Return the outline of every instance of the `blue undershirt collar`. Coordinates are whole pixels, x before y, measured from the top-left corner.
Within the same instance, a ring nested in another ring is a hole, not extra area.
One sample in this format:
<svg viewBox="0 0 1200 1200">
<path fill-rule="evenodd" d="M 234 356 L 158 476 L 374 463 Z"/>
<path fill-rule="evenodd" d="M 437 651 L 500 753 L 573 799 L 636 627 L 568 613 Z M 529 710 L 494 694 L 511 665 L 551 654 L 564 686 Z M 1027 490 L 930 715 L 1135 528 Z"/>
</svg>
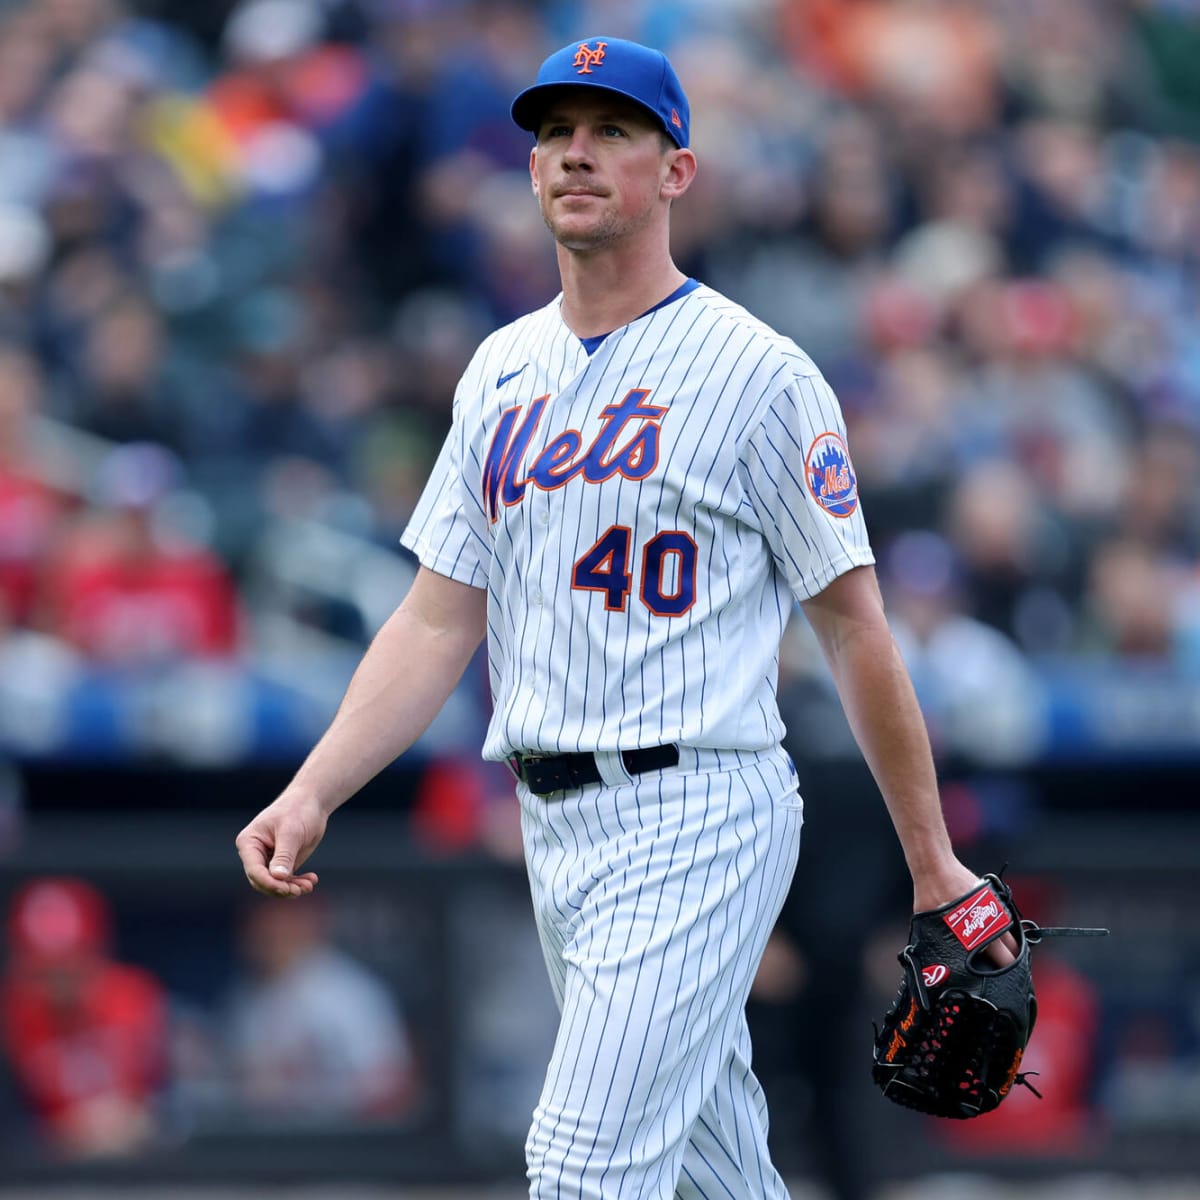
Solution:
<svg viewBox="0 0 1200 1200">
<path fill-rule="evenodd" d="M 692 278 L 688 278 L 676 290 L 635 319 L 640 319 L 670 304 L 692 292 L 699 286 L 698 281 Z M 608 333 L 579 339 L 586 352 L 590 357 L 612 331 Z"/>
</svg>

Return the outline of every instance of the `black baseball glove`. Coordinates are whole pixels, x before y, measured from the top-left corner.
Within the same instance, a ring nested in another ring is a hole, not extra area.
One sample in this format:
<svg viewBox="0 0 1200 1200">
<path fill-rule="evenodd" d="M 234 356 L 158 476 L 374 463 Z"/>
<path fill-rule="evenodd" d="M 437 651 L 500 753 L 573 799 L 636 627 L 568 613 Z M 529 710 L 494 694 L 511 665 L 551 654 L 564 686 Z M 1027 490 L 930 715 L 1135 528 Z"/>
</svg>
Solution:
<svg viewBox="0 0 1200 1200">
<path fill-rule="evenodd" d="M 966 1119 L 994 1110 L 1018 1083 L 1040 1095 L 1019 1067 L 1035 1023 L 1037 1009 L 1030 962 L 1030 947 L 1048 936 L 1090 936 L 1108 933 L 1103 929 L 1043 928 L 1021 917 L 1008 886 L 991 873 L 972 891 L 937 909 L 919 912 L 912 917 L 908 945 L 898 956 L 904 970 L 897 996 L 875 1035 L 873 1078 L 889 1100 L 935 1116 Z M 1008 932 L 1017 941 L 1017 960 L 1004 968 L 995 967 L 985 948 Z"/>
</svg>

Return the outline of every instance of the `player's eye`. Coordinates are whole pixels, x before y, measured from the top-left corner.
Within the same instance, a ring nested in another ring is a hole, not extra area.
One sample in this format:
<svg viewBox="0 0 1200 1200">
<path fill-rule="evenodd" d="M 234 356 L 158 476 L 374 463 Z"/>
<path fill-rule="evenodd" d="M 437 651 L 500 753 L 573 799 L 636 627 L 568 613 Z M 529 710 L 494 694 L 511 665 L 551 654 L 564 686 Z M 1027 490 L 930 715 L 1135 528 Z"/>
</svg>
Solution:
<svg viewBox="0 0 1200 1200">
<path fill-rule="evenodd" d="M 571 133 L 570 126 L 563 124 L 549 124 L 544 126 L 540 135 L 541 140 L 546 140 L 559 137 L 569 137 Z"/>
<path fill-rule="evenodd" d="M 601 132 L 604 137 L 620 138 L 625 136 L 625 132 L 623 128 L 612 124 L 607 124 L 601 127 Z"/>
</svg>

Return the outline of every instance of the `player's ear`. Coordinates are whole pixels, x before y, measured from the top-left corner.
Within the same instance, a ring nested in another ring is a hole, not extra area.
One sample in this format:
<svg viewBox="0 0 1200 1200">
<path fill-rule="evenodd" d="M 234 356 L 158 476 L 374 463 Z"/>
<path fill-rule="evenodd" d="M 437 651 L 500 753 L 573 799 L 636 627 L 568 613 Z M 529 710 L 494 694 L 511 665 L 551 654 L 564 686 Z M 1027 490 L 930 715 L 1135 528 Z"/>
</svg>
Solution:
<svg viewBox="0 0 1200 1200">
<path fill-rule="evenodd" d="M 535 195 L 539 194 L 539 185 L 537 161 L 537 151 L 536 146 L 531 150 L 529 166 L 532 188 Z"/>
<path fill-rule="evenodd" d="M 668 152 L 665 160 L 666 166 L 660 193 L 664 199 L 675 200 L 682 196 L 690 186 L 696 174 L 697 164 L 695 156 L 690 149 L 676 148 Z"/>
</svg>

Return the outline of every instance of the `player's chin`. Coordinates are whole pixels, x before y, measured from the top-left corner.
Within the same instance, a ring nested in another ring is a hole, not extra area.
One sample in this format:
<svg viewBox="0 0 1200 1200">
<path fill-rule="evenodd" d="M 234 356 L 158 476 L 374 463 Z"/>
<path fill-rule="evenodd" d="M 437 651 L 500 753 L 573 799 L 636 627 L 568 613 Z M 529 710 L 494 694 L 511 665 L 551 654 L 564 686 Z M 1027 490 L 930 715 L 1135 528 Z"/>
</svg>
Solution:
<svg viewBox="0 0 1200 1200">
<path fill-rule="evenodd" d="M 602 248 L 614 241 L 611 230 L 592 221 L 573 221 L 568 219 L 552 221 L 551 230 L 558 244 L 568 250 L 581 252 L 592 251 Z"/>
</svg>

